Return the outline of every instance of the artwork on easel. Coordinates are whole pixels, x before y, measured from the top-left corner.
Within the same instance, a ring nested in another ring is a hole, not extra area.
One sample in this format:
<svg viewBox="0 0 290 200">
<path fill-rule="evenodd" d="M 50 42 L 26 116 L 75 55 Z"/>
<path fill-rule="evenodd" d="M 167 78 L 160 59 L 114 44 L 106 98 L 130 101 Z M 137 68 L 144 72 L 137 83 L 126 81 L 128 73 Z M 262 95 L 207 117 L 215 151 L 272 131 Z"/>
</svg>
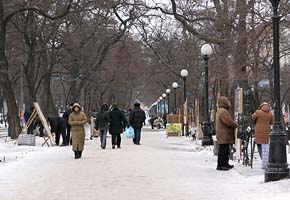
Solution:
<svg viewBox="0 0 290 200">
<path fill-rule="evenodd" d="M 39 102 L 34 102 L 33 105 L 34 105 L 34 109 L 32 114 L 27 122 L 25 127 L 20 134 L 20 135 L 25 134 L 27 133 L 27 129 L 31 126 L 33 122 L 36 117 L 37 116 L 38 116 L 43 126 L 45 131 L 44 137 L 44 142 L 42 145 L 43 147 L 46 143 L 47 146 L 55 146 L 55 142 L 54 141 L 53 136 L 48 126 L 48 124 L 44 116 L 38 103 Z M 19 138 L 18 136 L 18 139 L 15 144 L 18 142 Z"/>
</svg>

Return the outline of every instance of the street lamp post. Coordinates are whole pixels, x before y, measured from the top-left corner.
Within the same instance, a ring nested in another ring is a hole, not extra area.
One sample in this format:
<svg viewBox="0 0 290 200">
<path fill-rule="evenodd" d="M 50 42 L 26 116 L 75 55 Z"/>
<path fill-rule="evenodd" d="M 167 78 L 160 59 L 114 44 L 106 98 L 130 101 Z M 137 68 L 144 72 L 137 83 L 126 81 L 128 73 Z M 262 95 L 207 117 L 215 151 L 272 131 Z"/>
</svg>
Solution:
<svg viewBox="0 0 290 200">
<path fill-rule="evenodd" d="M 167 99 L 168 108 L 167 112 L 169 115 L 170 111 L 170 103 L 169 105 L 170 101 L 170 94 L 171 90 L 170 89 L 166 89 Z"/>
<path fill-rule="evenodd" d="M 157 103 L 157 117 L 159 117 L 159 108 L 160 100 L 158 98 Z"/>
<path fill-rule="evenodd" d="M 162 95 L 163 99 L 164 113 L 163 114 L 167 113 L 166 112 L 166 95 L 167 97 L 166 93 L 163 93 Z"/>
<path fill-rule="evenodd" d="M 273 26 L 273 50 L 274 58 L 273 56 L 274 79 L 274 83 L 275 115 L 275 122 L 272 130 L 270 134 L 269 157 L 269 162 L 266 169 L 265 174 L 265 182 L 274 181 L 280 180 L 289 177 L 289 169 L 288 167 L 286 151 L 287 137 L 285 133 L 282 129 L 281 122 L 281 113 L 280 90 L 280 76 L 279 43 L 279 27 L 280 17 L 278 14 L 278 9 L 280 0 L 270 0 L 273 7 L 273 12 L 274 14 L 272 18 Z"/>
<path fill-rule="evenodd" d="M 177 82 L 173 82 L 175 83 L 172 83 L 172 86 L 174 90 L 174 114 L 178 113 L 177 112 L 177 96 L 176 91 L 178 87 L 178 83 Z"/>
<path fill-rule="evenodd" d="M 163 97 L 161 96 L 159 97 L 160 103 L 160 119 L 163 115 L 162 114 L 162 105 Z"/>
<path fill-rule="evenodd" d="M 186 87 L 187 89 L 186 84 L 186 78 L 188 75 L 188 71 L 186 69 L 182 69 L 180 75 L 181 75 L 183 79 L 184 89 L 184 116 L 183 131 L 183 136 L 185 131 L 185 135 L 188 135 L 188 125 L 187 118 L 188 120 L 187 115 L 187 96 L 186 96 L 187 94 Z"/>
<path fill-rule="evenodd" d="M 204 88 L 205 98 L 205 121 L 203 124 L 204 137 L 203 137 L 202 141 L 202 145 L 213 145 L 212 132 L 212 128 L 210 119 L 209 104 L 209 92 L 208 69 L 208 62 L 210 57 L 212 53 L 212 47 L 208 44 L 204 44 L 201 48 L 201 53 L 205 62 L 205 84 Z"/>
<path fill-rule="evenodd" d="M 160 116 L 159 115 L 159 104 L 160 100 L 159 99 L 155 102 L 157 102 L 156 113 L 156 117 Z"/>
</svg>

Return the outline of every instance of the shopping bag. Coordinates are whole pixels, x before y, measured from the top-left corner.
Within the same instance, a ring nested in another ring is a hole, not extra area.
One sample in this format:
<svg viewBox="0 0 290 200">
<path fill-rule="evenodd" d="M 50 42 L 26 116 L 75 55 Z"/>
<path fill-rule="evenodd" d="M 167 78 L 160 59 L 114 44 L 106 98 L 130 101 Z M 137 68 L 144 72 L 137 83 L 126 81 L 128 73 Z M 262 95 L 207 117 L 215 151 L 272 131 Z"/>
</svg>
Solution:
<svg viewBox="0 0 290 200">
<path fill-rule="evenodd" d="M 126 127 L 125 134 L 126 138 L 134 138 L 135 137 L 134 133 L 134 129 L 131 127 L 127 128 Z"/>
</svg>

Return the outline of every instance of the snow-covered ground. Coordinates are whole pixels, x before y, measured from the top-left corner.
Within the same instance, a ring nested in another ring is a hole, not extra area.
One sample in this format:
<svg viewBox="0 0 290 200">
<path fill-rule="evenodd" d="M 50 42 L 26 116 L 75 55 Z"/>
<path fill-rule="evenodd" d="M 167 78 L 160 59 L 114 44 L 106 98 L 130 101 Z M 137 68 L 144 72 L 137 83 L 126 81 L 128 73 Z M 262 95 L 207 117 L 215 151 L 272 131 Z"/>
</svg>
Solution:
<svg viewBox="0 0 290 200">
<path fill-rule="evenodd" d="M 187 138 L 166 138 L 164 131 L 152 131 L 146 128 L 143 132 L 142 146 L 134 146 L 130 140 L 123 137 L 122 149 L 111 150 L 110 139 L 105 150 L 100 149 L 98 140 L 86 141 L 85 151 L 82 159 L 77 160 L 73 159 L 73 153 L 70 147 L 32 147 L 14 146 L 13 140 L 7 143 L 0 141 L 0 159 L 4 154 L 7 158 L 5 162 L 0 162 L 0 200 L 59 200 L 73 200 L 77 199 L 88 200 L 116 200 L 165 200 L 169 199 L 180 200 L 190 200 L 215 199 L 228 200 L 243 199 L 247 200 L 256 199 L 290 199 L 290 180 L 286 180 L 272 183 L 264 183 L 264 172 L 260 167 L 261 162 L 256 159 L 254 169 L 250 169 L 236 163 L 233 170 L 226 172 L 216 171 L 216 158 L 209 149 L 203 149 Z M 38 138 L 38 145 L 43 138 Z"/>
</svg>

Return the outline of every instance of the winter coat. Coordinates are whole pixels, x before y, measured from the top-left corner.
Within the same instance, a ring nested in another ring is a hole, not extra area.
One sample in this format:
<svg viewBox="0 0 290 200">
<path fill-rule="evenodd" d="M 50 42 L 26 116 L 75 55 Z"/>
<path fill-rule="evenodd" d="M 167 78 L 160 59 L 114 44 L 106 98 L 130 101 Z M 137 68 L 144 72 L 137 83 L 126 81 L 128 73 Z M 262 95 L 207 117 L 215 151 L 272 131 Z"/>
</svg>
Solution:
<svg viewBox="0 0 290 200">
<path fill-rule="evenodd" d="M 258 144 L 268 144 L 269 142 L 270 125 L 272 125 L 274 121 L 274 117 L 272 113 L 269 110 L 269 109 L 268 105 L 264 105 L 259 109 L 261 110 L 257 110 L 252 116 L 253 121 L 255 125 L 255 142 Z"/>
<path fill-rule="evenodd" d="M 87 120 L 86 114 L 84 112 L 80 111 L 78 112 L 73 112 L 70 114 L 68 123 L 71 125 L 72 129 L 72 139 L 73 151 L 83 151 L 84 147 L 85 137 L 85 132 L 84 125 L 86 124 Z"/>
<path fill-rule="evenodd" d="M 103 110 L 102 110 L 97 114 L 96 119 L 96 121 L 95 126 L 96 130 L 107 130 L 109 129 L 110 117 L 110 113 Z"/>
<path fill-rule="evenodd" d="M 73 110 L 69 109 L 65 111 L 63 115 L 63 117 L 66 121 L 67 125 L 70 126 L 68 123 L 69 117 L 72 112 L 72 111 Z"/>
<path fill-rule="evenodd" d="M 66 120 L 64 118 L 57 116 L 55 117 L 49 117 L 48 120 L 51 128 L 51 132 L 54 133 L 59 133 L 64 132 L 67 124 Z"/>
<path fill-rule="evenodd" d="M 228 111 L 230 106 L 229 105 L 228 99 L 225 97 L 220 97 L 218 100 L 218 106 L 219 106 L 218 110 L 216 114 L 216 125 L 215 123 L 216 129 L 216 135 L 218 144 L 234 144 L 235 142 L 234 130 L 237 126 L 236 122 L 231 118 L 229 111 Z"/>
<path fill-rule="evenodd" d="M 143 126 L 144 121 L 145 123 L 146 118 L 145 113 L 142 109 L 138 108 L 134 108 L 131 112 L 129 116 L 129 123 L 133 128 L 137 129 L 141 129 Z"/>
<path fill-rule="evenodd" d="M 117 108 L 115 108 L 110 112 L 109 117 L 110 115 L 110 125 L 109 130 L 110 134 L 119 134 L 123 133 L 124 130 L 127 125 L 127 121 L 125 116 L 123 112 Z"/>
</svg>

